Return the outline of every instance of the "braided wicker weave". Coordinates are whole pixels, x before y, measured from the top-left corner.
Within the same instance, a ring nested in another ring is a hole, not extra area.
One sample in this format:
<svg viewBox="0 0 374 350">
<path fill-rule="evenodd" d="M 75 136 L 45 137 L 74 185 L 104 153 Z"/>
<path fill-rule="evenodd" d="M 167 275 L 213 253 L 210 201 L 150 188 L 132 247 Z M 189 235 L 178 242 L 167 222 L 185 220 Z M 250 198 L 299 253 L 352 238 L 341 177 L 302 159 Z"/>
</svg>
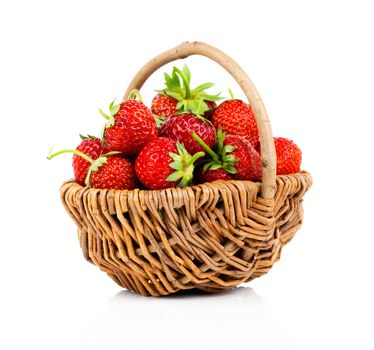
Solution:
<svg viewBox="0 0 374 350">
<path fill-rule="evenodd" d="M 61 186 L 61 198 L 67 211 L 78 226 L 78 235 L 84 257 L 104 271 L 119 285 L 143 295 L 159 296 L 174 293 L 180 290 L 196 288 L 211 292 L 227 289 L 265 274 L 280 256 L 281 249 L 294 235 L 301 225 L 303 216 L 302 197 L 312 183 L 311 177 L 306 171 L 290 175 L 276 176 L 276 161 L 273 139 L 266 111 L 257 91 L 244 71 L 227 55 L 215 48 L 200 42 L 187 42 L 160 55 L 150 61 L 140 70 L 131 83 L 125 95 L 135 88 L 139 89 L 151 74 L 166 63 L 195 54 L 206 56 L 223 66 L 241 86 L 256 116 L 260 135 L 263 176 L 262 184 L 246 181 L 218 181 L 190 187 L 151 191 L 143 190 L 102 190 L 84 187 L 71 180 Z"/>
</svg>

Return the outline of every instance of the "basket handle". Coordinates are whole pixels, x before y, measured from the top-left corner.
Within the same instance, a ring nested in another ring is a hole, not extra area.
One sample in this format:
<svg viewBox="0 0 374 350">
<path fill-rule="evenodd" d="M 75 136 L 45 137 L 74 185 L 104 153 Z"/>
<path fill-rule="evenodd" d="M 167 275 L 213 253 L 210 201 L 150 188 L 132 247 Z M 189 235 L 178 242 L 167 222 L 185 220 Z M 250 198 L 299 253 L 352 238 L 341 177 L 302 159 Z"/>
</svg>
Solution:
<svg viewBox="0 0 374 350">
<path fill-rule="evenodd" d="M 178 59 L 183 59 L 191 55 L 200 55 L 208 57 L 223 67 L 227 72 L 233 76 L 244 92 L 255 115 L 259 131 L 261 147 L 262 169 L 262 176 L 261 197 L 268 199 L 274 198 L 276 187 L 276 159 L 275 148 L 270 124 L 266 110 L 259 93 L 246 73 L 234 60 L 224 53 L 216 48 L 202 42 L 185 42 L 176 47 L 164 52 L 152 59 L 140 69 L 131 82 L 125 94 L 125 99 L 133 89 L 140 89 L 151 74 L 164 65 Z"/>
</svg>

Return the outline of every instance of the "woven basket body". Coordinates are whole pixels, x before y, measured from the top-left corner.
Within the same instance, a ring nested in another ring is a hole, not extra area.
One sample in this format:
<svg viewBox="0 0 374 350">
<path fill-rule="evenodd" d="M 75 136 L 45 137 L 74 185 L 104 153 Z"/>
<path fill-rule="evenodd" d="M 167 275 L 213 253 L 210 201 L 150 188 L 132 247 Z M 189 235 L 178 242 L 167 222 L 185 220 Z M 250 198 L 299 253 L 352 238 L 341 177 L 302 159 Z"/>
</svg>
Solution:
<svg viewBox="0 0 374 350">
<path fill-rule="evenodd" d="M 255 113 L 260 133 L 263 169 L 263 183 L 244 181 L 218 181 L 190 187 L 154 191 L 140 190 L 101 190 L 83 187 L 71 180 L 61 186 L 61 199 L 66 209 L 78 227 L 78 235 L 84 257 L 104 271 L 119 285 L 143 295 L 159 296 L 174 293 L 180 290 L 196 288 L 211 292 L 227 289 L 265 274 L 279 258 L 282 247 L 290 240 L 301 225 L 303 216 L 302 197 L 312 183 L 310 175 L 306 172 L 275 177 L 275 158 L 274 145 L 265 109 L 253 85 L 237 64 L 219 50 L 202 43 L 184 43 L 178 47 L 161 54 L 144 66 L 135 77 L 128 89 L 139 88 L 153 71 L 170 61 L 194 54 L 201 54 L 211 58 L 229 71 L 242 87 Z"/>
</svg>

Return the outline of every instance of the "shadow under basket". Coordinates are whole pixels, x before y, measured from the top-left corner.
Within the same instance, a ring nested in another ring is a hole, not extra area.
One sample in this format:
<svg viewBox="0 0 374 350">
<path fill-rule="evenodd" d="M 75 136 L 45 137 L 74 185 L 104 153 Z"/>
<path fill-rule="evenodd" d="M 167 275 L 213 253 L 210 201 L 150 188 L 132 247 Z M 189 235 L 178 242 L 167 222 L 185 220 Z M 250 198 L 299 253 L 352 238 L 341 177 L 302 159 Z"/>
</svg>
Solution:
<svg viewBox="0 0 374 350">
<path fill-rule="evenodd" d="M 218 292 L 249 281 L 266 273 L 279 258 L 283 246 L 290 241 L 301 225 L 303 216 L 302 197 L 312 184 L 311 176 L 305 170 L 296 174 L 276 176 L 276 160 L 273 139 L 266 111 L 256 89 L 244 71 L 228 56 L 212 46 L 198 42 L 190 43 L 186 42 L 152 59 L 141 69 L 130 84 L 125 96 L 134 88 L 140 89 L 149 76 L 156 70 L 168 62 L 196 54 L 208 57 L 220 64 L 235 78 L 242 88 L 256 116 L 260 136 L 263 178 L 261 183 L 246 181 L 217 181 L 189 187 L 160 190 L 106 190 L 83 187 L 72 180 L 64 183 L 60 190 L 62 202 L 67 211 L 78 227 L 78 237 L 85 258 L 107 273 L 120 286 L 145 296 L 158 296 L 195 288 L 209 292 Z"/>
</svg>

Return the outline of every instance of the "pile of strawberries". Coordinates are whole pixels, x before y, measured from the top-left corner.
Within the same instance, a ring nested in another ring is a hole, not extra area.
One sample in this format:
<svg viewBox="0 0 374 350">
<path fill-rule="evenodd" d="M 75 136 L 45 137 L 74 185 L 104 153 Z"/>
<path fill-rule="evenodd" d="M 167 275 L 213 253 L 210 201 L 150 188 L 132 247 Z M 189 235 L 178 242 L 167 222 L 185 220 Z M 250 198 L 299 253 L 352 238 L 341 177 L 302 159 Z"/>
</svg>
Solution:
<svg viewBox="0 0 374 350">
<path fill-rule="evenodd" d="M 171 75 L 165 74 L 165 89 L 157 91 L 150 109 L 144 104 L 138 91 L 134 90 L 127 99 L 118 104 L 112 102 L 109 107 L 109 114 L 99 111 L 106 121 L 100 138 L 92 136 L 83 137 L 81 142 L 75 150 L 64 150 L 49 155 L 49 159 L 66 152 L 73 152 L 73 168 L 76 182 L 83 186 L 105 189 L 125 189 L 144 188 L 152 190 L 186 186 L 219 180 L 243 180 L 260 181 L 262 174 L 258 128 L 252 109 L 248 104 L 233 97 L 230 90 L 231 97 L 217 106 L 217 101 L 222 100 L 220 94 L 210 95 L 205 91 L 215 85 L 211 82 L 200 85 L 194 89 L 190 88 L 191 73 L 186 65 L 181 69 L 174 67 Z M 284 138 L 274 138 L 277 157 L 277 174 L 287 174 L 300 172 L 301 150 L 291 141 Z"/>
</svg>

